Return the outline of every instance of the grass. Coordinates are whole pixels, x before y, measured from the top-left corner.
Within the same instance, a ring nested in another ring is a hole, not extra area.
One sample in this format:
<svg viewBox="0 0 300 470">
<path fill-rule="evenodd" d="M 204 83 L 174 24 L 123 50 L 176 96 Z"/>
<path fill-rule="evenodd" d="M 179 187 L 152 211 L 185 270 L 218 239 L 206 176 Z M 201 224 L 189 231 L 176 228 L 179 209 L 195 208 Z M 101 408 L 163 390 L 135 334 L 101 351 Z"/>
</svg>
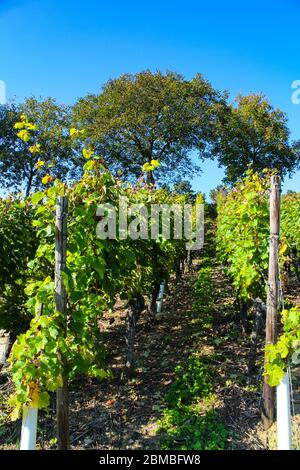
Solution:
<svg viewBox="0 0 300 470">
<path fill-rule="evenodd" d="M 227 433 L 224 426 L 221 422 L 214 406 L 216 399 L 213 388 L 208 366 L 203 358 L 197 355 L 193 355 L 188 358 L 186 362 L 176 367 L 176 377 L 165 399 L 166 405 L 163 415 L 163 419 L 160 421 L 158 431 L 161 436 L 161 448 L 164 450 L 218 450 L 226 448 Z"/>
<path fill-rule="evenodd" d="M 166 407 L 163 412 L 163 417 L 159 423 L 158 432 L 161 437 L 161 449 L 166 450 L 221 450 L 225 448 L 228 434 L 215 409 L 216 396 L 213 391 L 213 384 L 209 362 L 209 357 L 202 356 L 196 351 L 175 368 L 175 378 L 165 398 Z M 211 304 L 213 296 L 212 269 L 210 258 L 203 258 L 194 288 L 193 297 L 194 297 L 191 327 L 196 333 L 201 328 L 212 328 Z"/>
</svg>

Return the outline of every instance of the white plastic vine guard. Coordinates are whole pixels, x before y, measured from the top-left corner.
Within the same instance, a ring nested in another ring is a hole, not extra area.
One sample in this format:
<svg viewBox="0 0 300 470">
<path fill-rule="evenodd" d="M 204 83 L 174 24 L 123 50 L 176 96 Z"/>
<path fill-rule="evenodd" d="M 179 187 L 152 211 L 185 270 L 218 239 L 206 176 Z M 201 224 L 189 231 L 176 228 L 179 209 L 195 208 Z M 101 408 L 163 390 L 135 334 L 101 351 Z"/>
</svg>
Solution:
<svg viewBox="0 0 300 470">
<path fill-rule="evenodd" d="M 36 450 L 37 423 L 38 413 L 38 408 L 36 408 L 25 406 L 23 409 L 23 415 L 21 433 L 20 450 Z"/>
<path fill-rule="evenodd" d="M 162 309 L 163 299 L 164 292 L 165 286 L 165 281 L 163 281 L 160 286 L 159 295 L 157 301 L 157 314 L 160 314 Z"/>
<path fill-rule="evenodd" d="M 292 446 L 291 425 L 291 417 L 290 394 L 290 390 L 289 375 L 287 371 L 280 383 L 277 387 L 277 428 L 278 446 L 278 450 L 291 450 Z"/>
</svg>

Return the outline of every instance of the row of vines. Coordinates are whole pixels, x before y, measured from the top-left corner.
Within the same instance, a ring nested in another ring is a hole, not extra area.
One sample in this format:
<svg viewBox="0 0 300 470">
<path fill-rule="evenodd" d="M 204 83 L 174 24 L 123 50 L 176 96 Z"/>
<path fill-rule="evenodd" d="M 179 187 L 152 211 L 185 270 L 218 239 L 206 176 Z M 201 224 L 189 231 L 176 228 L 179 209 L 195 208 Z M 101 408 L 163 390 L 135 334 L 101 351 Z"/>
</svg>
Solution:
<svg viewBox="0 0 300 470">
<path fill-rule="evenodd" d="M 160 284 L 178 269 L 178 261 L 186 257 L 185 242 L 181 240 L 170 241 L 160 238 L 150 241 L 141 239 L 103 240 L 96 238 L 96 228 L 102 217 L 96 215 L 98 205 L 103 203 L 118 206 L 119 197 L 123 195 L 130 203 L 183 203 L 184 197 L 145 187 L 135 188 L 122 186 L 95 160 L 90 160 L 81 181 L 69 188 L 57 181 L 43 192 L 35 193 L 29 201 L 10 200 L 2 201 L 2 211 L 15 221 L 3 235 L 9 242 L 1 245 L 5 252 L 3 258 L 7 260 L 2 269 L 9 269 L 10 277 L 3 273 L 2 283 L 4 287 L 1 302 L 1 324 L 15 333 L 28 326 L 27 330 L 19 335 L 13 347 L 11 356 L 12 376 L 17 390 L 12 401 L 17 416 L 21 406 L 25 404 L 37 404 L 39 408 L 47 406 L 49 401 L 49 393 L 62 385 L 62 375 L 66 372 L 69 380 L 79 373 L 85 373 L 102 378 L 106 376 L 104 356 L 104 346 L 101 342 L 98 321 L 102 314 L 113 307 L 118 297 L 133 305 L 139 300 L 138 315 L 145 308 L 144 297 L 148 298 L 149 310 L 154 313 Z M 67 195 L 69 199 L 67 257 L 66 268 L 62 275 L 67 293 L 67 320 L 55 310 L 54 291 L 55 221 L 56 202 L 59 195 Z M 59 358 L 58 351 L 65 357 L 64 365 Z"/>
<path fill-rule="evenodd" d="M 45 189 L 25 198 L 13 196 L 0 200 L 0 246 L 2 263 L 0 270 L 0 326 L 10 332 L 15 339 L 9 359 L 10 370 L 15 390 L 9 401 L 12 408 L 12 419 L 18 418 L 24 407 L 48 408 L 51 394 L 79 374 L 85 374 L 102 379 L 110 376 L 105 359 L 106 352 L 99 326 L 99 320 L 103 314 L 113 308 L 118 300 L 123 300 L 128 305 L 127 326 L 127 352 L 126 373 L 131 376 L 134 366 L 133 340 L 135 327 L 141 313 L 147 310 L 149 315 L 154 315 L 161 282 L 167 283 L 173 273 L 180 277 L 182 264 L 186 256 L 186 239 L 165 239 L 158 229 L 156 239 L 141 234 L 142 220 L 137 221 L 134 212 L 128 214 L 128 231 L 134 224 L 135 233 L 140 231 L 140 236 L 109 236 L 105 239 L 97 237 L 97 228 L 104 226 L 105 217 L 112 208 L 119 208 L 120 199 L 130 206 L 138 208 L 141 203 L 148 208 L 153 204 L 173 204 L 182 205 L 189 201 L 187 196 L 181 195 L 140 182 L 133 184 L 123 182 L 108 171 L 102 160 L 89 147 L 81 149 L 86 162 L 81 180 L 67 184 L 51 177 L 51 165 L 39 160 L 36 165 L 41 175 Z M 66 315 L 57 310 L 55 300 L 55 238 L 57 232 L 55 214 L 57 203 L 60 197 L 68 197 L 66 266 L 61 274 L 66 297 Z M 16 124 L 21 139 L 32 140 L 31 151 L 38 153 L 39 148 L 34 136 L 35 126 L 28 122 L 26 116 L 22 116 L 20 122 Z M 153 172 L 160 162 L 153 160 L 142 167 L 144 172 Z M 110 227 L 114 235 L 121 234 L 120 219 L 116 216 L 116 227 Z M 69 131 L 72 138 L 80 140 L 80 132 L 73 128 Z M 197 203 L 203 202 L 202 196 L 197 196 Z M 106 209 L 100 213 L 97 209 L 100 205 Z"/>
<path fill-rule="evenodd" d="M 260 175 L 249 170 L 246 177 L 235 185 L 230 191 L 220 191 L 217 196 L 217 247 L 219 257 L 228 275 L 231 279 L 236 293 L 236 300 L 241 317 L 240 319 L 245 333 L 249 330 L 249 321 L 251 312 L 255 314 L 253 325 L 252 337 L 254 341 L 249 362 L 249 369 L 253 368 L 256 356 L 256 345 L 260 319 L 266 311 L 265 300 L 267 296 L 268 282 L 269 247 L 269 201 L 271 172 L 266 170 L 264 174 Z M 281 291 L 286 290 L 291 279 L 299 280 L 300 240 L 300 193 L 290 193 L 281 197 L 280 248 L 279 253 L 281 280 Z M 267 346 L 267 361 L 265 371 L 270 385 L 274 386 L 278 384 L 283 376 L 288 361 L 299 365 L 300 341 L 300 309 L 293 305 L 282 297 L 282 331 L 276 344 Z"/>
</svg>

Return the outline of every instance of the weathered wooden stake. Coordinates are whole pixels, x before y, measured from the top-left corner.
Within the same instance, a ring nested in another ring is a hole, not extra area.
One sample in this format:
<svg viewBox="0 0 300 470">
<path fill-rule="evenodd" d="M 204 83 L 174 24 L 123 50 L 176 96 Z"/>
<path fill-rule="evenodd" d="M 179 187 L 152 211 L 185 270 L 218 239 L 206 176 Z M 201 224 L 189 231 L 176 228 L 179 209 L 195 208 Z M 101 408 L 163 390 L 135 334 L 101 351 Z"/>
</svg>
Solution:
<svg viewBox="0 0 300 470">
<path fill-rule="evenodd" d="M 56 310 L 64 315 L 65 319 L 65 334 L 67 327 L 67 310 L 66 306 L 67 302 L 66 293 L 61 272 L 65 270 L 66 266 L 67 229 L 67 222 L 68 200 L 67 196 L 58 196 L 56 204 L 56 225 L 55 248 L 55 296 Z M 70 448 L 69 425 L 69 409 L 68 386 L 67 379 L 63 373 L 63 386 L 57 390 L 57 398 L 56 402 L 57 410 L 57 428 L 58 450 L 67 450 Z M 64 358 L 60 351 L 58 351 L 59 357 L 64 365 Z"/>
<path fill-rule="evenodd" d="M 277 320 L 279 297 L 279 246 L 280 224 L 280 176 L 271 176 L 271 183 L 270 208 L 270 228 L 269 261 L 268 289 L 267 304 L 266 327 L 266 337 L 265 341 L 266 345 L 270 344 L 275 342 L 277 337 Z M 266 430 L 270 427 L 274 420 L 275 400 L 275 388 L 268 385 L 266 376 L 264 378 L 263 389 L 262 412 L 262 421 L 264 429 Z"/>
</svg>

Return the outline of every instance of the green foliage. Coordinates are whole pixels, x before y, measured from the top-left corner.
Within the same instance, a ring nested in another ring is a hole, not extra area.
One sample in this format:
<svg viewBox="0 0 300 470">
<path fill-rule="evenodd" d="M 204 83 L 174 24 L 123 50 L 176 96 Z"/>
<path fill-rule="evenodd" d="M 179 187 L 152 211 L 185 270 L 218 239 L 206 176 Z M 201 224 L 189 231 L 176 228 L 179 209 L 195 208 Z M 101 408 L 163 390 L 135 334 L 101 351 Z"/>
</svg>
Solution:
<svg viewBox="0 0 300 470">
<path fill-rule="evenodd" d="M 218 196 L 221 194 L 226 195 L 226 187 L 222 184 L 220 184 L 218 185 L 210 191 L 209 196 L 212 201 L 213 204 L 216 204 L 217 202 Z"/>
<path fill-rule="evenodd" d="M 266 293 L 265 279 L 267 279 L 268 261 L 269 226 L 269 208 L 268 204 L 269 188 L 269 175 L 262 177 L 248 169 L 246 177 L 235 185 L 234 189 L 227 194 L 219 193 L 217 200 L 218 217 L 217 222 L 217 246 L 219 257 L 226 267 L 226 271 L 232 279 L 239 297 L 245 301 L 257 297 L 263 298 Z"/>
<path fill-rule="evenodd" d="M 173 187 L 173 191 L 178 194 L 183 194 L 188 196 L 189 202 L 195 202 L 196 196 L 196 194 L 194 190 L 193 192 L 192 185 L 189 180 L 179 180 Z"/>
<path fill-rule="evenodd" d="M 239 298 L 246 302 L 257 297 L 263 299 L 266 295 L 266 282 L 268 274 L 269 240 L 269 211 L 270 173 L 267 169 L 262 176 L 248 169 L 247 176 L 236 184 L 231 191 L 220 191 L 217 196 L 217 208 L 218 212 L 217 225 L 217 248 L 219 257 L 232 280 Z M 298 192 L 281 197 L 281 241 L 279 254 L 282 272 L 288 263 L 295 258 L 299 261 L 300 245 L 300 201 Z"/>
<path fill-rule="evenodd" d="M 268 379 L 268 383 L 272 386 L 277 386 L 283 377 L 287 369 L 288 361 L 293 365 L 300 365 L 300 308 L 292 308 L 289 310 L 283 310 L 282 314 L 283 332 L 280 336 L 276 344 L 271 344 L 266 346 L 266 356 L 265 373 Z"/>
<path fill-rule="evenodd" d="M 192 174 L 197 169 L 192 161 L 190 153 L 193 149 L 202 156 L 211 155 L 212 147 L 216 139 L 216 123 L 225 106 L 225 97 L 214 90 L 208 82 L 200 75 L 196 75 L 192 80 L 188 81 L 178 74 L 170 72 L 165 73 L 145 71 L 134 75 L 125 74 L 116 79 L 108 81 L 99 95 L 90 95 L 79 100 L 73 110 L 74 121 L 86 130 L 86 141 L 92 144 L 104 158 L 110 169 L 114 172 L 120 170 L 126 175 L 137 177 L 141 176 L 141 166 L 154 160 L 159 160 L 161 166 L 155 170 L 155 176 L 150 171 L 147 176 L 148 181 L 153 183 L 154 179 L 176 181 L 179 175 L 181 179 Z"/>
<path fill-rule="evenodd" d="M 42 187 L 41 177 L 45 172 L 45 167 L 37 165 L 40 160 L 51 166 L 52 174 L 62 179 L 76 176 L 81 170 L 81 163 L 74 152 L 74 146 L 66 131 L 69 125 L 69 110 L 66 106 L 60 105 L 53 99 L 40 100 L 33 98 L 29 98 L 19 105 L 11 104 L 0 106 L 0 181 L 2 186 L 11 191 L 24 191 L 27 196 L 32 190 Z M 25 115 L 31 123 L 35 123 L 31 129 L 21 128 L 20 117 Z M 18 126 L 14 127 L 17 122 Z"/>
<path fill-rule="evenodd" d="M 28 201 L 23 201 L 18 198 L 9 198 L 5 199 L 0 199 L 0 257 L 1 261 L 0 268 L 0 328 L 5 329 L 15 335 L 23 331 L 28 327 L 30 320 L 25 304 L 27 299 L 24 290 L 29 278 L 29 274 L 27 265 L 30 260 L 34 258 L 37 247 L 37 241 L 35 235 L 35 230 L 32 226 L 33 211 Z"/>
<path fill-rule="evenodd" d="M 216 412 L 212 408 L 202 415 L 201 410 L 196 408 L 186 407 L 174 408 L 165 410 L 164 417 L 159 430 L 163 435 L 161 450 L 224 450 L 226 446 L 227 433 L 224 426 L 220 421 Z"/>
<path fill-rule="evenodd" d="M 194 287 L 195 300 L 193 304 L 193 309 L 201 309 L 201 311 L 209 309 L 212 301 L 213 287 L 211 276 L 212 274 L 212 268 L 209 261 L 204 259 L 196 281 Z"/>
<path fill-rule="evenodd" d="M 289 137 L 290 132 L 287 126 L 287 116 L 279 109 L 274 109 L 265 96 L 257 94 L 245 96 L 238 95 L 237 99 L 237 107 L 232 106 L 231 110 L 228 110 L 227 114 L 221 126 L 221 133 L 219 155 L 219 162 L 226 167 L 226 181 L 230 183 L 236 182 L 238 178 L 246 176 L 246 171 L 249 165 L 255 171 L 261 173 L 266 168 L 272 169 L 283 175 L 289 174 L 294 170 L 298 163 L 299 159 L 299 143 L 290 144 Z"/>
<path fill-rule="evenodd" d="M 299 269 L 300 255 L 300 193 L 290 193 L 282 197 L 281 212 L 281 231 L 282 249 L 284 246 L 285 256 L 287 261 L 293 265 L 294 269 Z"/>
<path fill-rule="evenodd" d="M 159 424 L 158 432 L 161 434 L 161 449 L 184 450 L 216 450 L 225 448 L 227 433 L 216 412 L 213 408 L 215 398 L 208 367 L 199 356 L 190 356 L 184 364 L 176 367 L 176 377 L 166 397 L 166 407 L 163 418 Z"/>
<path fill-rule="evenodd" d="M 29 329 L 16 340 L 10 357 L 12 377 L 16 391 L 10 402 L 15 406 L 14 418 L 18 415 L 22 405 L 31 403 L 39 407 L 47 407 L 49 400 L 49 393 L 61 386 L 63 373 L 69 380 L 82 373 L 102 378 L 109 376 L 105 366 L 105 349 L 100 336 L 98 321 L 105 310 L 112 308 L 118 296 L 127 301 L 138 294 L 145 295 L 151 294 L 154 283 L 167 279 L 174 267 L 176 257 L 184 251 L 184 240 L 166 240 L 160 236 L 157 240 L 131 239 L 99 239 L 96 235 L 97 220 L 96 211 L 99 204 L 108 203 L 118 208 L 120 196 L 127 197 L 129 203 L 175 202 L 180 204 L 185 200 L 184 196 L 170 194 L 163 190 L 156 190 L 152 187 L 126 186 L 115 180 L 103 166 L 98 157 L 94 156 L 86 162 L 82 179 L 75 184 L 69 186 L 56 180 L 53 185 L 42 191 L 35 193 L 31 199 L 31 206 L 35 210 L 33 223 L 38 239 L 38 245 L 35 257 L 29 263 L 29 275 L 25 291 L 28 296 L 27 309 L 32 318 Z M 58 195 L 67 195 L 69 200 L 68 219 L 68 235 L 66 269 L 62 274 L 67 296 L 67 317 L 62 316 L 55 308 L 54 287 L 55 221 L 55 207 Z"/>
<path fill-rule="evenodd" d="M 212 386 L 210 382 L 211 379 L 208 371 L 208 367 L 204 365 L 201 359 L 196 356 L 191 356 L 185 364 L 177 366 L 175 370 L 176 377 L 166 397 L 166 402 L 172 406 L 179 407 L 182 405 L 191 405 L 196 400 L 209 396 L 212 392 Z"/>
</svg>

